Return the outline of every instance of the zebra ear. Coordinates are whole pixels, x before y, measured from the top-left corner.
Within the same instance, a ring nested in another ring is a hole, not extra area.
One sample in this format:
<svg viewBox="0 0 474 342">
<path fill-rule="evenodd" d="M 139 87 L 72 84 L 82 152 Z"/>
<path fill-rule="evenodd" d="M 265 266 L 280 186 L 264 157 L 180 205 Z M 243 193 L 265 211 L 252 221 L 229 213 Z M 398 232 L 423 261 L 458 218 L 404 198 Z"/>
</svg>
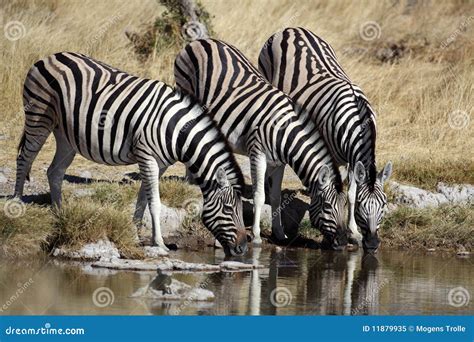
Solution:
<svg viewBox="0 0 474 342">
<path fill-rule="evenodd" d="M 362 162 L 360 161 L 358 161 L 355 166 L 353 174 L 353 178 L 354 177 L 357 184 L 359 184 L 364 183 L 366 176 L 366 171 L 364 166 Z"/>
<path fill-rule="evenodd" d="M 379 181 L 383 184 L 386 181 L 388 180 L 392 173 L 392 163 L 390 160 L 385 166 L 383 170 L 379 173 L 377 177 Z"/>
<path fill-rule="evenodd" d="M 330 169 L 328 165 L 324 165 L 321 169 L 318 174 L 318 182 L 321 188 L 322 187 L 326 186 L 329 183 L 330 179 L 330 173 L 331 173 Z"/>
<path fill-rule="evenodd" d="M 229 181 L 227 177 L 227 174 L 224 168 L 220 167 L 217 171 L 216 178 L 217 183 L 222 187 L 225 187 L 230 185 Z"/>
</svg>

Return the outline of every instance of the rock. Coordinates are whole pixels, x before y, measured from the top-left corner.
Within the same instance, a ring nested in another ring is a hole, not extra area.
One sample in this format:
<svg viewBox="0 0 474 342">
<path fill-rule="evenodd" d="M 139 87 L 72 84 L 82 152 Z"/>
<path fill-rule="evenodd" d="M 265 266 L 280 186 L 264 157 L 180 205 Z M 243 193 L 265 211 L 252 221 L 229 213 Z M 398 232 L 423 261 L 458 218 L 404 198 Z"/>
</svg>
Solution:
<svg viewBox="0 0 474 342">
<path fill-rule="evenodd" d="M 252 270 L 256 269 L 263 268 L 263 266 L 255 264 L 246 264 L 241 262 L 231 261 L 225 261 L 220 263 L 220 267 L 222 271 L 239 271 Z"/>
<path fill-rule="evenodd" d="M 173 208 L 162 204 L 161 206 L 160 221 L 162 237 L 166 239 L 166 238 L 177 235 L 177 233 L 181 227 L 183 222 L 186 217 L 186 211 L 181 208 Z M 152 226 L 151 215 L 147 205 L 142 222 L 143 225 L 151 231 Z M 132 215 L 135 210 L 135 204 L 132 204 L 130 208 Z"/>
<path fill-rule="evenodd" d="M 214 299 L 215 297 L 212 291 L 197 287 L 193 287 L 185 283 L 172 278 L 168 276 L 167 279 L 168 283 L 163 287 L 163 279 L 157 280 L 159 278 L 164 276 L 158 275 L 150 284 L 135 291 L 131 297 L 136 297 L 152 299 L 169 300 L 203 301 L 209 301 Z"/>
<path fill-rule="evenodd" d="M 219 272 L 221 268 L 217 265 L 208 264 L 200 263 L 191 263 L 176 259 L 169 259 L 167 258 L 160 261 L 160 263 L 156 266 L 158 270 L 167 271 L 181 271 L 204 272 Z"/>
<path fill-rule="evenodd" d="M 474 185 L 466 184 L 449 186 L 441 182 L 437 186 L 437 191 L 445 196 L 449 202 L 461 204 L 466 204 L 474 202 Z"/>
<path fill-rule="evenodd" d="M 463 245 L 459 245 L 458 248 L 457 252 L 457 256 L 463 257 L 471 255 L 470 254 L 470 253 Z"/>
<path fill-rule="evenodd" d="M 6 183 L 8 182 L 8 178 L 5 176 L 3 172 L 0 172 L 0 183 Z"/>
<path fill-rule="evenodd" d="M 4 175 L 8 175 L 12 173 L 13 170 L 9 167 L 0 167 L 0 173 L 3 173 Z"/>
<path fill-rule="evenodd" d="M 156 258 L 164 256 L 167 256 L 169 253 L 162 248 L 157 246 L 145 246 L 144 249 L 145 257 L 150 258 Z"/>
<path fill-rule="evenodd" d="M 95 190 L 90 188 L 84 189 L 78 188 L 80 189 L 74 189 L 72 192 L 72 196 L 78 198 L 91 196 L 95 194 Z"/>
<path fill-rule="evenodd" d="M 251 226 L 253 223 L 253 200 L 245 198 L 242 198 L 243 207 L 243 211 L 244 225 L 247 226 Z M 264 204 L 262 208 L 261 217 L 261 222 L 264 222 L 271 225 L 271 221 L 272 215 L 271 210 L 271 206 L 267 204 Z"/>
<path fill-rule="evenodd" d="M 86 170 L 85 171 L 81 171 L 79 174 L 79 177 L 83 178 L 87 180 L 91 180 L 92 178 L 92 173 L 90 171 Z"/>
<path fill-rule="evenodd" d="M 443 183 L 439 183 L 437 187 L 437 192 L 432 192 L 412 186 L 403 185 L 393 181 L 389 185 L 395 196 L 395 202 L 389 210 L 391 210 L 399 204 L 408 206 L 414 208 L 419 208 L 436 207 L 443 204 L 466 204 L 474 202 L 474 186 L 467 184 L 457 185 L 457 184 L 449 186 Z"/>
<path fill-rule="evenodd" d="M 448 202 L 447 198 L 443 194 L 435 193 L 412 186 L 404 185 L 400 184 L 396 182 L 392 181 L 390 184 L 392 190 L 395 194 L 395 200 L 397 204 L 401 204 L 409 206 L 409 207 L 418 208 L 435 207 Z"/>
<path fill-rule="evenodd" d="M 157 268 L 156 266 L 156 262 L 141 260 L 117 259 L 111 259 L 109 260 L 102 260 L 92 263 L 91 266 L 97 268 L 104 268 L 116 270 L 142 271 L 151 271 L 156 272 Z"/>
<path fill-rule="evenodd" d="M 106 260 L 110 261 L 120 258 L 120 254 L 118 250 L 114 244 L 108 240 L 100 240 L 95 243 L 90 243 L 85 245 L 81 248 L 79 250 L 73 251 L 63 247 L 57 248 L 53 251 L 53 257 L 62 257 L 71 259 L 92 260 Z"/>
<path fill-rule="evenodd" d="M 159 260 L 140 260 L 116 259 L 102 260 L 92 263 L 91 267 L 106 268 L 120 270 L 143 271 L 154 271 L 158 270 L 162 272 L 166 271 L 171 272 L 225 272 L 246 271 L 264 268 L 262 265 L 254 265 L 231 261 L 225 261 L 218 265 L 213 264 L 195 263 L 186 262 L 181 260 L 163 257 Z"/>
</svg>

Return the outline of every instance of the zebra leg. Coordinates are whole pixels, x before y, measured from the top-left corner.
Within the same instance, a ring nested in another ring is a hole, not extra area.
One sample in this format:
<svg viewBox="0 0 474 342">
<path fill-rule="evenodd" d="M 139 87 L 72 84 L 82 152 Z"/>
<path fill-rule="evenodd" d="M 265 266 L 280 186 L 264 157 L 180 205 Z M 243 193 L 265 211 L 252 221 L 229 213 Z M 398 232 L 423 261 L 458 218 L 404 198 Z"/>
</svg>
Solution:
<svg viewBox="0 0 474 342">
<path fill-rule="evenodd" d="M 251 153 L 250 156 L 251 172 L 253 187 L 253 196 L 254 216 L 254 220 L 252 229 L 254 237 L 253 242 L 255 244 L 261 244 L 262 242 L 260 234 L 260 221 L 262 208 L 264 204 L 265 200 L 265 181 L 266 163 L 266 159 L 265 154 L 261 152 L 254 153 L 256 154 Z"/>
<path fill-rule="evenodd" d="M 50 188 L 52 206 L 59 209 L 61 206 L 61 192 L 63 179 L 66 171 L 74 159 L 76 153 L 67 140 L 57 128 L 53 133 L 56 141 L 56 151 L 52 162 L 47 171 L 48 180 Z"/>
<path fill-rule="evenodd" d="M 161 203 L 159 193 L 159 177 L 160 173 L 157 161 L 150 157 L 144 159 L 140 159 L 138 163 L 144 189 L 148 203 L 152 220 L 152 244 L 161 248 L 166 251 L 169 251 L 165 245 L 161 234 L 160 219 Z"/>
<path fill-rule="evenodd" d="M 270 199 L 272 211 L 272 232 L 275 237 L 279 240 L 283 240 L 287 238 L 284 232 L 284 229 L 281 220 L 281 186 L 283 178 L 284 173 L 285 165 L 281 165 L 276 167 L 269 167 L 267 171 L 270 190 Z"/>
<path fill-rule="evenodd" d="M 138 232 L 138 227 L 141 223 L 143 219 L 144 213 L 146 209 L 147 204 L 147 200 L 146 189 L 143 181 L 142 180 L 138 194 L 137 201 L 133 218 L 133 222 L 134 222 L 137 228 L 136 233 L 136 237 L 135 239 L 138 243 L 139 239 Z M 167 167 L 160 169 L 160 177 L 164 174 L 167 169 Z"/>
<path fill-rule="evenodd" d="M 43 125 L 28 129 L 31 131 L 29 133 L 26 129 L 23 133 L 19 147 L 19 153 L 17 159 L 16 181 L 15 188 L 14 197 L 22 198 L 25 180 L 29 177 L 29 173 L 31 169 L 31 165 L 53 129 Z M 34 134 L 30 133 L 34 130 Z M 34 125 L 34 122 L 29 124 Z"/>
<path fill-rule="evenodd" d="M 350 172 L 349 179 L 348 199 L 349 203 L 349 228 L 352 239 L 359 243 L 362 241 L 362 236 L 358 230 L 354 215 L 355 211 L 355 206 L 357 186 L 353 173 L 354 172 Z"/>
</svg>

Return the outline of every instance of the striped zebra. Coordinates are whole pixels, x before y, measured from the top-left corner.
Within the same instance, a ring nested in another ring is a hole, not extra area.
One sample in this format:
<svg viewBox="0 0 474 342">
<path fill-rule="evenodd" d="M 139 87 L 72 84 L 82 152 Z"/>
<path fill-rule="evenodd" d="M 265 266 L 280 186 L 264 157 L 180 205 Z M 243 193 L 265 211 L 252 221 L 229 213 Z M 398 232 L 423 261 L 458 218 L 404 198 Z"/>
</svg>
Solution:
<svg viewBox="0 0 474 342">
<path fill-rule="evenodd" d="M 258 71 L 235 47 L 214 39 L 206 39 L 190 42 L 178 55 L 175 62 L 175 75 L 177 86 L 196 97 L 206 108 L 225 136 L 235 152 L 249 156 L 253 186 L 254 212 L 253 232 L 255 244 L 261 243 L 260 230 L 261 211 L 265 200 L 264 182 L 267 174 L 270 187 L 270 199 L 272 210 L 272 231 L 275 238 L 280 241 L 286 239 L 281 222 L 281 187 L 285 164 L 290 165 L 311 193 L 310 216 L 312 224 L 323 232 L 328 247 L 340 249 L 347 244 L 347 234 L 344 219 L 345 196 L 342 191 L 342 183 L 340 175 L 324 142 L 315 126 L 295 113 L 292 103 L 286 95 L 268 83 Z"/>
<path fill-rule="evenodd" d="M 160 232 L 160 216 L 159 175 L 169 166 L 177 161 L 184 163 L 196 180 L 202 191 L 204 202 L 202 212 L 203 223 L 223 246 L 227 255 L 243 255 L 247 249 L 247 237 L 243 222 L 241 194 L 243 190 L 243 176 L 225 139 L 215 124 L 197 103 L 190 98 L 159 81 L 140 78 L 118 70 L 86 56 L 75 53 L 64 52 L 52 55 L 35 63 L 29 71 L 24 84 L 25 125 L 19 148 L 15 192 L 15 196 L 21 197 L 32 162 L 52 131 L 56 141 L 56 154 L 47 172 L 53 206 L 60 207 L 62 182 L 66 170 L 77 153 L 94 162 L 109 165 L 125 165 L 138 164 L 142 180 L 134 216 L 135 221 L 141 220 L 147 203 L 152 216 L 153 244 L 167 250 Z"/>
<path fill-rule="evenodd" d="M 269 38 L 260 52 L 259 61 L 259 68 L 267 79 L 275 86 L 287 94 L 318 127 L 339 166 L 348 166 L 349 172 L 349 230 L 358 241 L 362 238 L 357 229 L 357 224 L 361 229 L 363 236 L 363 247 L 368 250 L 376 251 L 380 243 L 377 231 L 385 210 L 387 199 L 383 191 L 383 183 L 390 177 L 392 169 L 390 161 L 378 175 L 376 170 L 375 153 L 376 132 L 375 113 L 361 89 L 351 81 L 339 64 L 333 50 L 329 44 L 309 31 L 302 28 L 288 28 Z"/>
</svg>

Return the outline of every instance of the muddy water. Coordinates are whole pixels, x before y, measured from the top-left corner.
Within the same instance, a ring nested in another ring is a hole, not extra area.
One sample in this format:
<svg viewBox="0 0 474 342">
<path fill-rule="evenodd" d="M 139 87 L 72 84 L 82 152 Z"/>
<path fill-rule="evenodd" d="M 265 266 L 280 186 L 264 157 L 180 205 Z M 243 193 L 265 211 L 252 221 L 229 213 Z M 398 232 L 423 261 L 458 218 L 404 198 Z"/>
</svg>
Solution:
<svg viewBox="0 0 474 342">
<path fill-rule="evenodd" d="M 79 314 L 162 315 L 176 314 L 191 315 L 407 315 L 474 314 L 474 269 L 472 259 L 413 254 L 383 250 L 375 257 L 365 256 L 360 252 L 329 252 L 300 249 L 277 251 L 269 249 L 253 249 L 242 261 L 262 264 L 269 268 L 249 272 L 204 274 L 173 274 L 176 279 L 214 291 L 215 301 L 198 303 L 187 300 L 176 302 L 131 298 L 131 294 L 139 288 L 148 284 L 156 276 L 151 272 L 145 273 L 104 270 L 47 259 L 12 264 L 2 261 L 0 268 L 0 314 Z M 187 261 L 216 263 L 223 260 L 222 252 L 208 249 L 201 252 L 175 252 L 173 256 Z M 101 288 L 108 288 L 100 302 L 93 302 L 94 292 Z M 472 298 L 467 304 L 466 294 Z"/>
</svg>

